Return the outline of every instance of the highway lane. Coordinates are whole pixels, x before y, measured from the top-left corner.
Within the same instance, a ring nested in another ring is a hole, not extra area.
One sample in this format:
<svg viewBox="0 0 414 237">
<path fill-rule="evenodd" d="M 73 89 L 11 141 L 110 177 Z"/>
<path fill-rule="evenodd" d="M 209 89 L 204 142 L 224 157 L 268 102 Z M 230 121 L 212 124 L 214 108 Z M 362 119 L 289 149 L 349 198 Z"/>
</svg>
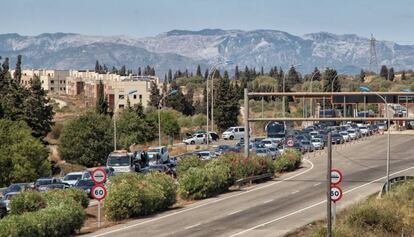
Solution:
<svg viewBox="0 0 414 237">
<path fill-rule="evenodd" d="M 90 236 L 183 236 L 278 236 L 314 220 L 323 217 L 325 208 L 323 201 L 325 196 L 325 156 L 315 156 L 306 162 L 303 169 L 274 180 L 249 189 L 225 194 L 218 197 L 202 201 L 179 210 L 174 210 L 151 217 L 137 220 L 127 224 L 102 230 Z M 345 175 L 342 187 L 346 193 L 343 200 L 339 204 L 339 208 L 365 197 L 379 189 L 384 182 L 378 179 L 385 175 L 385 167 L 386 141 L 385 136 L 376 136 L 352 145 L 343 146 L 334 150 L 334 167 L 342 169 Z M 411 154 L 414 150 L 414 136 L 394 135 L 392 139 L 392 161 L 391 172 L 403 170 L 414 166 L 414 159 Z M 413 174 L 414 168 L 406 172 Z M 357 188 L 363 184 L 363 188 Z"/>
</svg>

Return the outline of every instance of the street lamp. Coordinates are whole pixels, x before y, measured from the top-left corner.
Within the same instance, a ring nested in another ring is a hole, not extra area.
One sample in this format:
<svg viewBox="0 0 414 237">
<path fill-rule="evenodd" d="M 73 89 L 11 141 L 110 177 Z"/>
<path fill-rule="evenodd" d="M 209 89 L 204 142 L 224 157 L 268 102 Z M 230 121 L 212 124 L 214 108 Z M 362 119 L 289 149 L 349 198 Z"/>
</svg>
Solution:
<svg viewBox="0 0 414 237">
<path fill-rule="evenodd" d="M 385 98 L 381 95 L 376 92 L 372 92 L 373 93 L 383 100 L 386 106 L 387 120 L 387 130 L 388 128 L 387 135 L 387 165 L 386 169 L 387 183 L 387 193 L 389 190 L 389 182 L 390 164 L 390 129 L 391 131 L 390 124 L 390 116 L 389 105 L 387 102 L 386 96 Z M 360 86 L 359 89 L 363 92 L 371 92 L 371 91 L 369 87 L 364 86 Z"/>
<path fill-rule="evenodd" d="M 303 64 L 297 64 L 295 65 L 291 65 L 291 66 L 288 71 L 287 71 L 283 77 L 283 93 L 285 93 L 285 83 L 286 77 L 288 74 L 290 69 L 293 68 L 299 67 Z M 286 107 L 285 102 L 285 98 L 286 100 L 285 96 L 282 97 L 283 109 L 283 117 L 285 117 L 285 112 L 286 110 L 285 105 Z"/>
<path fill-rule="evenodd" d="M 116 116 L 117 114 L 115 109 L 117 108 L 120 101 L 119 99 L 118 102 L 116 104 L 113 109 L 114 115 L 113 119 L 114 125 L 114 151 L 118 150 L 117 149 L 117 131 L 116 120 Z M 137 90 L 130 90 L 127 95 L 127 99 L 128 98 L 130 94 L 131 95 L 137 93 Z M 115 97 L 115 92 L 114 95 Z"/>
<path fill-rule="evenodd" d="M 221 61 L 216 63 L 210 68 L 208 78 L 207 76 L 206 85 L 206 112 L 206 134 L 207 140 L 206 138 L 207 146 L 208 148 L 209 142 L 209 101 L 208 97 L 209 91 L 209 85 L 208 80 L 210 77 L 211 81 L 211 129 L 214 130 L 214 80 L 214 76 L 219 66 L 228 65 L 230 65 L 234 63 L 230 60 L 223 61 Z"/>
<path fill-rule="evenodd" d="M 167 94 L 162 96 L 158 102 L 158 109 L 157 107 L 158 115 L 158 134 L 159 142 L 159 146 L 161 146 L 161 117 L 160 112 L 162 105 L 162 103 L 161 103 L 164 99 L 170 95 L 176 94 L 179 91 L 175 89 L 172 90 L 170 90 Z"/>
</svg>

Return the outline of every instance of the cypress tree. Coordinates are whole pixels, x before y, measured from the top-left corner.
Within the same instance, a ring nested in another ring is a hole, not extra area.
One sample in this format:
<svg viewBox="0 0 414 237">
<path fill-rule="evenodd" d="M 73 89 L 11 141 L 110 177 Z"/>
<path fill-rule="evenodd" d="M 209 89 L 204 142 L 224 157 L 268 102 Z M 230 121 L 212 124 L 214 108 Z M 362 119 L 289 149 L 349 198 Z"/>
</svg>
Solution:
<svg viewBox="0 0 414 237">
<path fill-rule="evenodd" d="M 391 67 L 388 72 L 389 76 L 388 74 L 388 80 L 393 81 L 394 81 L 395 76 L 394 69 L 395 68 Z"/>
<path fill-rule="evenodd" d="M 364 84 L 365 80 L 366 75 L 364 70 L 362 68 L 359 76 L 359 79 L 362 84 L 363 82 Z"/>
<path fill-rule="evenodd" d="M 96 112 L 99 114 L 104 114 L 104 115 L 108 114 L 108 104 L 105 96 L 104 89 L 104 85 L 101 79 L 99 82 L 98 88 L 98 92 L 96 104 Z"/>
<path fill-rule="evenodd" d="M 321 74 L 318 68 L 316 67 L 315 66 L 313 73 L 312 72 L 313 80 L 314 81 L 320 81 L 321 79 Z"/>
<path fill-rule="evenodd" d="M 263 76 L 264 74 L 264 69 L 262 65 L 261 68 L 260 75 Z"/>
<path fill-rule="evenodd" d="M 204 75 L 204 79 L 207 80 L 209 75 L 209 71 L 210 70 L 206 69 Z"/>
<path fill-rule="evenodd" d="M 238 98 L 237 94 L 238 92 L 231 86 L 230 81 L 228 77 L 228 73 L 225 72 L 224 76 L 219 80 L 216 91 L 215 110 L 214 119 L 217 125 L 221 131 L 230 127 L 238 124 L 238 117 L 240 110 L 237 98 Z"/>
<path fill-rule="evenodd" d="M 196 74 L 196 76 L 201 77 L 202 77 L 201 69 L 200 65 L 197 65 Z"/>
<path fill-rule="evenodd" d="M 386 66 L 384 65 L 382 65 L 380 72 L 380 76 L 387 80 L 388 80 L 388 70 Z"/>
<path fill-rule="evenodd" d="M 234 76 L 235 80 L 239 80 L 240 78 L 240 74 L 239 69 L 237 64 L 235 67 L 235 72 Z"/>
<path fill-rule="evenodd" d="M 299 74 L 293 66 L 289 69 L 288 74 L 285 82 L 286 90 L 287 91 L 291 91 L 293 87 L 297 84 L 301 83 L 301 78 Z"/>
<path fill-rule="evenodd" d="M 141 67 L 138 67 L 138 76 L 141 76 L 142 72 L 141 71 Z"/>
<path fill-rule="evenodd" d="M 96 60 L 95 68 L 95 72 L 98 73 L 100 72 L 100 65 L 98 60 Z"/>
<path fill-rule="evenodd" d="M 407 79 L 406 76 L 406 72 L 404 71 L 402 71 L 401 80 L 404 81 Z"/>
<path fill-rule="evenodd" d="M 16 65 L 15 71 L 13 77 L 19 84 L 21 80 L 21 62 L 22 56 L 20 55 L 18 55 Z"/>
<path fill-rule="evenodd" d="M 171 83 L 173 79 L 172 71 L 170 68 L 168 71 L 168 83 Z"/>
<path fill-rule="evenodd" d="M 149 105 L 154 107 L 158 108 L 159 102 L 161 98 L 161 95 L 159 89 L 154 81 L 151 82 L 150 94 L 150 98 Z"/>
</svg>

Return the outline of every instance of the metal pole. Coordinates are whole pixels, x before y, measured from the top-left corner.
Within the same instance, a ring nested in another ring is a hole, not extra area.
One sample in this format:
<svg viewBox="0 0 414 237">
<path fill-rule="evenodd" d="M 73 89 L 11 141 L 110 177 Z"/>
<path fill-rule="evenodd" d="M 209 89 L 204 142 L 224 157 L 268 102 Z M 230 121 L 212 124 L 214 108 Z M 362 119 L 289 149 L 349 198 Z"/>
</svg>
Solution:
<svg viewBox="0 0 414 237">
<path fill-rule="evenodd" d="M 332 205 L 332 225 L 334 226 L 336 222 L 336 202 L 333 202 Z"/>
<path fill-rule="evenodd" d="M 325 105 L 326 101 L 325 103 L 326 100 L 324 96 L 323 98 L 323 118 L 325 118 Z"/>
<path fill-rule="evenodd" d="M 262 97 L 262 102 L 261 100 L 262 104 L 261 103 L 262 108 L 261 106 L 262 112 L 262 119 L 264 116 L 264 97 Z"/>
<path fill-rule="evenodd" d="M 214 128 L 214 93 L 213 95 L 214 91 L 214 75 L 216 71 L 216 68 L 215 68 L 211 78 L 211 129 L 213 132 Z M 209 133 L 207 133 L 207 141 L 209 138 Z"/>
<path fill-rule="evenodd" d="M 283 109 L 283 117 L 285 117 L 285 109 L 286 111 L 285 104 L 285 96 L 282 97 Z M 285 93 L 285 79 L 286 75 L 284 75 L 283 78 L 283 93 Z"/>
<path fill-rule="evenodd" d="M 331 180 L 332 160 L 332 141 L 331 132 L 328 133 L 328 138 L 327 161 L 327 174 L 326 178 L 327 178 L 326 184 L 327 184 L 326 188 L 327 202 L 327 237 L 332 237 L 332 226 L 331 199 Z"/>
<path fill-rule="evenodd" d="M 99 199 L 98 204 L 98 219 L 97 217 L 98 221 L 98 228 L 100 228 L 101 224 L 101 212 L 100 214 L 101 210 L 101 202 Z"/>
<path fill-rule="evenodd" d="M 244 154 L 245 158 L 248 158 L 249 156 L 249 131 L 250 133 L 249 126 L 249 105 L 248 94 L 248 90 L 246 87 L 244 90 L 244 126 L 245 130 L 244 135 Z"/>
<path fill-rule="evenodd" d="M 161 106 L 161 100 L 158 106 L 158 128 L 159 146 L 161 146 L 161 118 L 160 114 Z"/>
<path fill-rule="evenodd" d="M 366 109 L 366 96 L 364 96 L 364 111 L 368 111 Z M 364 113 L 364 117 L 366 117 L 366 113 Z"/>
<path fill-rule="evenodd" d="M 389 106 L 387 102 L 387 97 L 385 97 L 385 101 L 387 108 L 386 112 L 387 114 L 388 127 L 387 136 L 387 192 L 389 192 L 389 185 L 390 167 L 390 121 Z"/>
<path fill-rule="evenodd" d="M 344 95 L 344 100 L 343 107 L 344 117 L 346 117 L 346 98 Z"/>
<path fill-rule="evenodd" d="M 117 150 L 117 137 L 116 122 L 116 113 L 114 108 L 114 120 L 113 118 L 114 122 L 114 151 Z"/>
<path fill-rule="evenodd" d="M 207 77 L 206 84 L 206 133 L 208 136 L 209 132 L 209 96 L 208 83 L 208 79 Z M 206 143 L 207 145 L 207 150 L 209 145 L 209 140 L 207 135 Z"/>
</svg>

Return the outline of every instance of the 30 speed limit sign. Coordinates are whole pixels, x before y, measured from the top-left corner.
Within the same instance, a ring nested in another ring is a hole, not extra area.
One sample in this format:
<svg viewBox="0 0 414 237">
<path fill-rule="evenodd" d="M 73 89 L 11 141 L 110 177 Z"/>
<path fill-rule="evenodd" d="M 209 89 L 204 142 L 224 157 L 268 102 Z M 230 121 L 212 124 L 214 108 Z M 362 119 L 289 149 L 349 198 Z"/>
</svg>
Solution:
<svg viewBox="0 0 414 237">
<path fill-rule="evenodd" d="M 343 193 L 342 194 L 342 189 L 340 187 L 336 186 L 332 186 L 331 189 L 331 199 L 334 203 L 335 202 L 339 201 L 342 197 Z"/>
<path fill-rule="evenodd" d="M 99 185 L 96 185 L 92 188 L 91 193 L 92 197 L 95 199 L 99 201 L 105 198 L 107 194 L 107 192 L 106 188 L 102 185 L 98 184 Z"/>
</svg>

